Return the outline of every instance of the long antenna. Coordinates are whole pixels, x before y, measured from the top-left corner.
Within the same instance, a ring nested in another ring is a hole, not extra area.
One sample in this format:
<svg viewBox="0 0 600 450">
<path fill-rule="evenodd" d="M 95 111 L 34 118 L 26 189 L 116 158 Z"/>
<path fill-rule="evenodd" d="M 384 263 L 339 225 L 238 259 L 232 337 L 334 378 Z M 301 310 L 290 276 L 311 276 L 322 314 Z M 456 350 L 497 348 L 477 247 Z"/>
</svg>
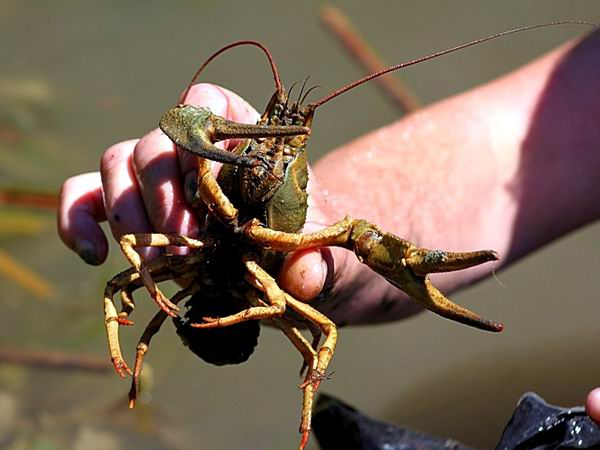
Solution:
<svg viewBox="0 0 600 450">
<path fill-rule="evenodd" d="M 211 61 L 224 52 L 232 48 L 244 45 L 249 45 L 258 47 L 264 52 L 270 64 L 273 75 L 276 90 L 279 92 L 283 89 L 278 70 L 273 58 L 269 50 L 264 45 L 259 42 L 251 40 L 242 40 L 231 43 L 220 49 L 207 58 L 197 71 L 181 96 L 179 100 L 180 105 L 185 101 L 191 88 L 198 78 L 201 73 Z"/>
<path fill-rule="evenodd" d="M 326 96 L 315 102 L 312 103 L 307 107 L 315 109 L 332 99 L 368 81 L 393 71 L 397 70 L 426 61 L 457 51 L 491 40 L 508 35 L 539 28 L 568 24 L 586 25 L 598 28 L 600 25 L 591 22 L 571 20 L 565 20 L 563 21 L 557 21 L 546 23 L 520 27 L 505 31 L 481 38 L 462 44 L 413 60 L 389 67 L 348 84 L 332 92 Z"/>
</svg>

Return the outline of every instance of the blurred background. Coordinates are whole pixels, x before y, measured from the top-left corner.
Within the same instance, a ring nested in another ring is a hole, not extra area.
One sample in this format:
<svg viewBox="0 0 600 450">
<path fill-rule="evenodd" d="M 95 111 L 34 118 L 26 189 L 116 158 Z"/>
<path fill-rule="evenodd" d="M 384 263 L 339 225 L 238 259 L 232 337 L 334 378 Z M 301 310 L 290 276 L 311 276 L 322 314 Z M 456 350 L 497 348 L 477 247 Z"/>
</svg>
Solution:
<svg viewBox="0 0 600 450">
<path fill-rule="evenodd" d="M 88 267 L 60 243 L 55 231 L 52 197 L 39 196 L 16 207 L 5 194 L 0 210 L 0 449 L 280 449 L 297 447 L 301 392 L 297 389 L 300 358 L 279 331 L 263 328 L 256 354 L 244 365 L 219 368 L 205 364 L 182 346 L 169 323 L 155 339 L 147 360 L 152 370 L 152 386 L 138 409 L 126 410 L 127 383 L 105 368 L 108 360 L 102 317 L 102 293 L 106 280 L 128 265 L 114 244 L 107 264 Z M 0 3 L 1 52 L 0 65 L 0 189 L 56 193 L 65 177 L 97 169 L 100 156 L 111 143 L 139 136 L 155 126 L 162 112 L 172 105 L 200 63 L 209 53 L 237 39 L 258 39 L 272 50 L 287 86 L 311 74 L 311 82 L 325 86 L 315 96 L 360 77 L 363 73 L 320 22 L 319 14 L 324 2 L 214 1 L 44 2 L 5 0 Z M 488 449 L 494 445 L 521 394 L 532 389 L 554 404 L 581 405 L 589 389 L 600 384 L 598 298 L 600 291 L 600 223 L 567 236 L 481 284 L 453 295 L 455 301 L 507 325 L 504 333 L 492 336 L 425 313 L 400 323 L 343 329 L 331 368 L 336 374 L 320 388 L 378 418 Z M 412 1 L 336 2 L 385 60 L 392 64 L 512 27 L 561 19 L 600 21 L 599 1 L 564 2 L 556 0 L 454 2 Z M 425 105 L 494 78 L 589 30 L 568 26 L 544 29 L 508 37 L 406 70 L 399 74 Z M 373 83 L 335 100 L 317 112 L 309 151 L 313 162 L 329 150 L 401 116 Z M 261 111 L 272 93 L 272 77 L 262 55 L 254 49 L 236 49 L 211 65 L 203 79 L 239 92 Z M 122 331 L 125 354 L 130 360 L 143 325 L 155 313 L 155 305 L 139 296 L 135 327 Z M 59 370 L 6 362 L 24 355 L 22 348 L 38 351 L 31 358 L 58 360 Z M 309 448 L 318 448 L 314 437 Z"/>
</svg>

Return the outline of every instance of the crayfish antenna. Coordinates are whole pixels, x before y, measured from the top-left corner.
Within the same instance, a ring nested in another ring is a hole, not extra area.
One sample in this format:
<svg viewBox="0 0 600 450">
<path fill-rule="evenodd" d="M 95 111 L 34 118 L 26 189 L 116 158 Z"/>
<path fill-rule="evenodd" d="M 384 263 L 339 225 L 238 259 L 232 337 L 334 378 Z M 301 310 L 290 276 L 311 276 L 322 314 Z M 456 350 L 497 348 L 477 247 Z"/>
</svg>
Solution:
<svg viewBox="0 0 600 450">
<path fill-rule="evenodd" d="M 242 40 L 234 42 L 223 47 L 214 53 L 205 60 L 196 72 L 185 90 L 179 98 L 179 104 L 183 104 L 186 100 L 190 90 L 193 85 L 197 80 L 199 76 L 208 65 L 212 61 L 218 56 L 228 50 L 238 46 L 247 45 L 255 46 L 262 50 L 266 56 L 270 64 L 275 84 L 276 91 L 280 94 L 284 92 L 279 73 L 273 57 L 268 48 L 258 41 L 250 40 Z"/>
<path fill-rule="evenodd" d="M 369 81 L 373 79 L 394 71 L 436 58 L 451 53 L 492 40 L 501 37 L 534 29 L 568 24 L 592 26 L 598 28 L 600 25 L 586 21 L 572 20 L 563 20 L 534 25 L 524 26 L 497 33 L 465 43 L 433 53 L 429 55 L 395 65 L 389 67 L 364 77 L 335 90 L 326 96 L 308 105 L 315 109 L 336 97 Z"/>
</svg>

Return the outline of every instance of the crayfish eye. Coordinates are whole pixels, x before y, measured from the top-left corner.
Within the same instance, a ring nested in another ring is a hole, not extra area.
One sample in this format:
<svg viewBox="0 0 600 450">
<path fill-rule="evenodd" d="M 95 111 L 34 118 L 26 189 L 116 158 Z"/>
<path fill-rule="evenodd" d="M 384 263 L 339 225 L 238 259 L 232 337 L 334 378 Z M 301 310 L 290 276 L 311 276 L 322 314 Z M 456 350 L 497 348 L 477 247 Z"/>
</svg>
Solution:
<svg viewBox="0 0 600 450">
<path fill-rule="evenodd" d="M 276 117 L 280 116 L 283 111 L 283 106 L 280 104 L 275 104 L 272 111 L 272 116 Z"/>
</svg>

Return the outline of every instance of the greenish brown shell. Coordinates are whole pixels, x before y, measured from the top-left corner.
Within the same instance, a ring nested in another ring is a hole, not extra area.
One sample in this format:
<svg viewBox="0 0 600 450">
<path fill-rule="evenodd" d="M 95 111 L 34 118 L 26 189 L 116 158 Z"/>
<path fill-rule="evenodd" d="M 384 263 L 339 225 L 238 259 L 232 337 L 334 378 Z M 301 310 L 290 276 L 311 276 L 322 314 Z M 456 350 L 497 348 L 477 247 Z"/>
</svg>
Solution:
<svg viewBox="0 0 600 450">
<path fill-rule="evenodd" d="M 267 224 L 270 228 L 281 231 L 290 232 L 297 232 L 302 229 L 306 220 L 308 194 L 306 191 L 308 180 L 308 165 L 305 149 L 301 149 L 291 163 L 287 166 L 283 183 L 266 205 L 267 220 Z"/>
</svg>

